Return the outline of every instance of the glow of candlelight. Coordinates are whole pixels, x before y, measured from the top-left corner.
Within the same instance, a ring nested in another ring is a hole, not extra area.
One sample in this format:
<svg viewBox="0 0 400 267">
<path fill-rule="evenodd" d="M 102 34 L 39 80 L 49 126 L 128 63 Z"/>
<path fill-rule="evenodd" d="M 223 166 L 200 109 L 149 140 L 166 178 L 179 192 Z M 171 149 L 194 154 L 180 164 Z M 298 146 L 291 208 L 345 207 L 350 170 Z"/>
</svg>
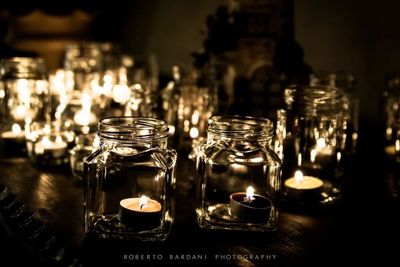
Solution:
<svg viewBox="0 0 400 267">
<path fill-rule="evenodd" d="M 148 200 L 147 196 L 143 195 L 144 196 L 141 196 L 139 201 L 140 209 L 142 209 L 147 206 Z"/>
<path fill-rule="evenodd" d="M 305 180 L 304 179 L 303 173 L 299 170 L 298 169 L 295 173 L 294 178 L 295 176 L 295 180 L 297 183 L 301 183 Z"/>
<path fill-rule="evenodd" d="M 253 200 L 254 200 L 254 196 L 255 190 L 252 186 L 249 186 L 246 191 L 246 200 L 249 202 Z"/>
</svg>

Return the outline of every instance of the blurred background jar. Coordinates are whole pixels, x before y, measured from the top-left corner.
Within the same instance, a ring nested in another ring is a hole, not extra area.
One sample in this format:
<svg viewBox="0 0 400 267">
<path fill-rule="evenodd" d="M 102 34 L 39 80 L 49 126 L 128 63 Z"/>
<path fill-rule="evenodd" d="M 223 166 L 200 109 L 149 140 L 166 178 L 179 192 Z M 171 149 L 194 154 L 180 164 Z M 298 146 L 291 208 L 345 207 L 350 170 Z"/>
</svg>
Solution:
<svg viewBox="0 0 400 267">
<path fill-rule="evenodd" d="M 341 89 L 328 86 L 295 86 L 285 89 L 286 115 L 286 136 L 284 141 L 283 162 L 283 182 L 282 187 L 283 195 L 288 202 L 297 205 L 316 206 L 334 204 L 341 196 L 343 182 L 342 155 L 344 151 L 343 140 L 344 124 L 347 112 L 346 107 L 347 99 Z"/>
<path fill-rule="evenodd" d="M 34 121 L 45 121 L 47 118 L 48 96 L 48 76 L 47 69 L 42 58 L 28 58 L 16 57 L 2 60 L 0 64 L 0 110 L 1 122 L 0 127 L 1 135 L 2 149 L 11 154 L 23 151 L 25 150 L 25 129 Z"/>
<path fill-rule="evenodd" d="M 357 92 L 356 87 L 356 79 L 354 75 L 350 73 L 342 72 L 315 72 L 310 75 L 310 86 L 329 86 L 333 88 L 340 88 L 343 92 L 346 98 L 347 98 L 348 104 L 346 104 L 347 114 L 345 114 L 344 129 L 345 127 L 344 136 L 345 148 L 344 152 L 348 155 L 352 155 L 356 154 L 359 135 L 360 106 L 360 98 Z"/>
<path fill-rule="evenodd" d="M 217 112 L 218 104 L 218 97 L 216 85 L 212 71 L 203 69 L 194 69 L 184 70 L 180 67 L 174 65 L 173 72 L 174 80 L 170 82 L 162 92 L 163 101 L 164 117 L 173 133 L 175 142 L 175 146 L 179 148 L 181 152 L 189 153 L 192 147 L 192 142 L 198 138 L 205 137 L 206 133 L 207 121 L 211 116 Z"/>
<path fill-rule="evenodd" d="M 394 75 L 389 77 L 387 81 L 386 87 L 383 93 L 384 98 L 384 102 L 385 138 L 384 150 L 386 155 L 394 161 L 398 161 L 400 158 L 400 94 L 400 75 Z"/>
<path fill-rule="evenodd" d="M 68 151 L 73 147 L 75 134 L 70 129 L 63 127 L 65 126 L 57 121 L 52 122 L 33 122 L 30 126 L 26 133 L 28 156 L 34 162 L 43 165 L 60 165 L 67 164 L 69 161 Z"/>
<path fill-rule="evenodd" d="M 81 134 L 75 137 L 75 146 L 69 151 L 70 159 L 70 165 L 72 173 L 77 180 L 82 181 L 83 179 L 84 160 L 95 150 L 99 147 L 99 136 L 95 133 L 91 134 Z"/>
</svg>

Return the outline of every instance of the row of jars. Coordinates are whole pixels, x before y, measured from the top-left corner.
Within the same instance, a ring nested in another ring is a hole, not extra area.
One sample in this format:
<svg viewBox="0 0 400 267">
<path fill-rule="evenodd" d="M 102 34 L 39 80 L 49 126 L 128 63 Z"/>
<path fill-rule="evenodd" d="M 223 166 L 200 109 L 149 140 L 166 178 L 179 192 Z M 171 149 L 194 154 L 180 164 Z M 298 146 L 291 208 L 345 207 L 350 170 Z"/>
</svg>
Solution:
<svg viewBox="0 0 400 267">
<path fill-rule="evenodd" d="M 287 111 L 280 110 L 275 127 L 273 121 L 265 118 L 234 116 L 214 116 L 208 119 L 207 137 L 196 149 L 196 211 L 197 223 L 201 228 L 211 230 L 256 231 L 262 232 L 276 230 L 278 223 L 278 204 L 280 200 L 307 205 L 327 205 L 335 203 L 341 196 L 342 173 L 340 169 L 341 153 L 345 153 L 345 145 L 342 133 L 345 129 L 348 100 L 339 89 L 330 87 L 293 87 L 286 90 L 288 105 Z M 136 117 L 102 118 L 97 129 L 101 146 L 86 159 L 84 172 L 85 188 L 85 230 L 105 238 L 129 238 L 143 240 L 165 240 L 170 232 L 174 219 L 174 193 L 176 186 L 176 179 L 184 179 L 176 176 L 176 151 L 168 148 L 168 128 L 165 122 L 154 118 Z M 283 153 L 274 151 L 278 146 Z"/>
</svg>

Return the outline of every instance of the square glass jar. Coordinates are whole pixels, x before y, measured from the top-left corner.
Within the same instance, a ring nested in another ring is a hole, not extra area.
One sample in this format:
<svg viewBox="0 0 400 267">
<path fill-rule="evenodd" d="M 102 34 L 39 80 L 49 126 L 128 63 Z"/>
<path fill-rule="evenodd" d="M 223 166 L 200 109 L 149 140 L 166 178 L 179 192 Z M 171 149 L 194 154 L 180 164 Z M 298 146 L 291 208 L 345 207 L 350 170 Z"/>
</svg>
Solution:
<svg viewBox="0 0 400 267">
<path fill-rule="evenodd" d="M 280 190 L 281 166 L 281 161 L 276 153 L 270 148 L 273 130 L 273 123 L 267 119 L 262 118 L 233 116 L 227 117 L 214 116 L 208 120 L 207 139 L 199 149 L 196 164 L 198 174 L 197 199 L 196 215 L 199 226 L 204 229 L 211 230 L 256 231 L 266 232 L 276 230 L 278 221 L 277 203 Z"/>
<path fill-rule="evenodd" d="M 176 152 L 167 148 L 168 128 L 164 121 L 145 117 L 114 117 L 102 119 L 99 123 L 98 132 L 100 139 L 100 147 L 85 159 L 84 174 L 85 231 L 101 238 L 122 239 L 128 239 L 144 241 L 165 241 L 170 233 L 174 218 L 174 201 Z"/>
</svg>

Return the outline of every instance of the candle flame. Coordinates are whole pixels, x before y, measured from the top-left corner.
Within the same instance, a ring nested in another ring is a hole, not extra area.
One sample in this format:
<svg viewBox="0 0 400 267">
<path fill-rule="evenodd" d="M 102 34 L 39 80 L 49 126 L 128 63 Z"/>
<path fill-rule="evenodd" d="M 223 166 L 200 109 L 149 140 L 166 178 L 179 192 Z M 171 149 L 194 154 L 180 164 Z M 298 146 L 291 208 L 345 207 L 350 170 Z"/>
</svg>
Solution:
<svg viewBox="0 0 400 267">
<path fill-rule="evenodd" d="M 189 134 L 192 139 L 195 139 L 199 137 L 199 131 L 196 127 L 192 127 L 190 130 Z"/>
<path fill-rule="evenodd" d="M 397 139 L 395 142 L 395 148 L 396 152 L 399 152 L 400 150 L 400 140 Z"/>
<path fill-rule="evenodd" d="M 315 149 L 312 149 L 310 153 L 310 160 L 313 164 L 314 163 L 316 158 L 317 152 Z"/>
<path fill-rule="evenodd" d="M 246 191 L 246 197 L 247 201 L 249 201 L 250 203 L 250 201 L 254 200 L 254 196 L 253 198 L 255 190 L 252 186 L 249 186 Z"/>
<path fill-rule="evenodd" d="M 140 209 L 142 209 L 147 206 L 148 200 L 147 196 L 143 195 L 144 196 L 141 196 L 139 201 Z"/>
<path fill-rule="evenodd" d="M 49 139 L 49 137 L 45 136 L 42 138 L 42 143 L 44 148 L 50 148 L 52 145 L 52 143 Z"/>
<path fill-rule="evenodd" d="M 302 156 L 300 152 L 298 155 L 297 162 L 298 166 L 301 166 L 302 164 Z"/>
<path fill-rule="evenodd" d="M 89 125 L 91 123 L 92 115 L 93 117 L 91 110 L 91 96 L 88 94 L 83 94 L 81 98 L 81 102 L 82 108 L 75 114 L 74 119 L 75 122 L 80 125 L 85 126 Z"/>
<path fill-rule="evenodd" d="M 337 152 L 337 156 L 336 154 L 337 158 L 337 162 L 340 162 L 341 160 L 341 152 Z"/>
<path fill-rule="evenodd" d="M 13 124 L 12 127 L 12 132 L 17 135 L 21 134 L 22 130 L 20 126 L 21 125 L 15 124 Z"/>
<path fill-rule="evenodd" d="M 317 145 L 317 149 L 324 149 L 326 146 L 326 142 L 324 138 L 318 138 L 317 140 L 316 147 Z"/>
<path fill-rule="evenodd" d="M 302 172 L 299 170 L 298 169 L 295 173 L 294 178 L 295 176 L 295 181 L 299 183 L 302 183 L 304 181 L 304 177 Z"/>
</svg>

